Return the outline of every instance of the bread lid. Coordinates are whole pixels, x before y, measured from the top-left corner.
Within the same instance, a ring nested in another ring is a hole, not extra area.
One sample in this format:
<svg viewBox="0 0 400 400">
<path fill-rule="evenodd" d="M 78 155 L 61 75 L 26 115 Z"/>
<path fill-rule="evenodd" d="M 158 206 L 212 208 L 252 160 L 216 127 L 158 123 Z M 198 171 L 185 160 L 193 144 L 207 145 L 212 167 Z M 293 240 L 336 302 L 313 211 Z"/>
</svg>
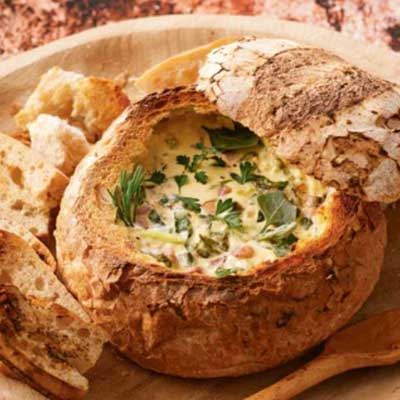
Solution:
<svg viewBox="0 0 400 400">
<path fill-rule="evenodd" d="M 393 202 L 400 198 L 400 133 L 400 88 L 394 84 L 374 76 L 321 49 L 309 47 L 287 40 L 259 38 L 246 38 L 212 50 L 200 71 L 197 88 L 205 93 L 209 100 L 216 104 L 221 113 L 246 126 L 265 139 L 279 157 L 288 164 L 295 165 L 308 174 L 349 194 L 360 197 L 366 201 Z"/>
</svg>

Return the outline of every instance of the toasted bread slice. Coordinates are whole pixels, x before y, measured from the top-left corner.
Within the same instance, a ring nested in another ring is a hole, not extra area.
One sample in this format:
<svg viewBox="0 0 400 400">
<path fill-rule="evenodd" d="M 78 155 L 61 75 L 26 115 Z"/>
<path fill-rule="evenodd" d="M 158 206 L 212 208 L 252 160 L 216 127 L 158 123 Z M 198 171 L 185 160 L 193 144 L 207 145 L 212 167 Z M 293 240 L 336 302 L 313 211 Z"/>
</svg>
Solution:
<svg viewBox="0 0 400 400">
<path fill-rule="evenodd" d="M 109 79 L 93 77 L 85 77 L 81 74 L 64 70 L 58 67 L 53 67 L 42 76 L 37 87 L 28 99 L 25 105 L 15 116 L 15 120 L 19 127 L 26 130 L 29 123 L 35 121 L 40 114 L 49 114 L 64 119 L 70 123 L 83 129 L 89 142 L 94 142 L 100 138 L 103 132 L 108 126 L 129 104 L 129 100 L 117 83 Z"/>
<path fill-rule="evenodd" d="M 43 396 L 26 385 L 16 380 L 6 376 L 0 374 L 1 400 L 23 400 L 27 399 L 32 400 L 47 400 Z"/>
<path fill-rule="evenodd" d="M 28 128 L 31 141 L 31 148 L 56 167 L 62 171 L 65 175 L 70 176 L 74 171 L 76 166 L 84 156 L 88 153 L 90 146 L 86 138 L 84 133 L 80 128 L 72 126 L 66 121 L 54 116 L 47 114 L 40 114 L 36 120 L 28 124 Z"/>
<path fill-rule="evenodd" d="M 95 364 L 102 351 L 103 338 L 99 331 L 93 328 L 87 315 L 79 304 L 66 289 L 51 270 L 24 240 L 11 233 L 0 229 L 0 360 L 17 376 L 45 394 L 49 394 L 62 399 L 70 399 L 81 398 L 88 389 L 88 381 L 81 375 Z"/>
<path fill-rule="evenodd" d="M 57 208 L 69 178 L 20 142 L 4 134 L 0 134 L 0 220 L 6 219 L 12 221 L 15 226 L 19 225 L 23 227 L 34 235 L 42 238 L 48 236 L 51 223 L 51 214 L 53 209 Z"/>
<path fill-rule="evenodd" d="M 20 237 L 27 242 L 44 262 L 54 271 L 56 270 L 56 261 L 54 257 L 50 251 L 45 244 L 38 239 L 30 232 L 20 225 L 16 225 L 11 221 L 7 220 L 5 217 L 0 220 L 0 229 L 13 233 Z"/>
</svg>

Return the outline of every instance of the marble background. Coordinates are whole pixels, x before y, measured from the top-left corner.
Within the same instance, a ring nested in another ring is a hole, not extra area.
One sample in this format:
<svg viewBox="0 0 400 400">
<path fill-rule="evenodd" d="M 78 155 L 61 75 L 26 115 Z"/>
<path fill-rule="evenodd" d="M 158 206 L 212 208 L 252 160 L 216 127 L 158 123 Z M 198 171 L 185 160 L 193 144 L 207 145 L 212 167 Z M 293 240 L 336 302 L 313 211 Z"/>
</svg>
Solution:
<svg viewBox="0 0 400 400">
<path fill-rule="evenodd" d="M 348 33 L 358 39 L 385 44 L 395 51 L 400 51 L 400 0 L 202 0 L 67 0 L 0 0 L 0 59 L 88 28 L 105 24 L 114 21 L 153 15 L 203 13 L 219 13 L 249 15 L 266 15 L 313 24 Z"/>
</svg>

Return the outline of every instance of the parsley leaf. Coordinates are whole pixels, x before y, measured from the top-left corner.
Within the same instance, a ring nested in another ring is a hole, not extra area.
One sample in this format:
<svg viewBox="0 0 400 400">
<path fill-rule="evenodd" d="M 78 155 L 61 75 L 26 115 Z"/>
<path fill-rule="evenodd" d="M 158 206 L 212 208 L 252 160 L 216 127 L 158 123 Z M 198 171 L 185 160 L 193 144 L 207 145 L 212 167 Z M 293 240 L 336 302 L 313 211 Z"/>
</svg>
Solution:
<svg viewBox="0 0 400 400">
<path fill-rule="evenodd" d="M 177 196 L 176 195 L 176 200 L 181 202 L 183 207 L 188 210 L 196 213 L 200 213 L 201 209 L 199 201 L 199 199 L 191 197 Z"/>
<path fill-rule="evenodd" d="M 258 196 L 257 200 L 260 208 L 265 218 L 266 222 L 266 226 L 271 225 L 279 226 L 284 224 L 288 224 L 296 220 L 297 208 L 289 201 L 287 199 L 282 191 L 273 191 Z"/>
<path fill-rule="evenodd" d="M 163 225 L 164 225 L 164 222 L 163 222 L 161 217 L 157 212 L 156 210 L 152 209 L 149 214 L 148 217 L 148 219 L 152 222 L 156 224 Z"/>
<path fill-rule="evenodd" d="M 201 182 L 199 183 L 206 184 L 208 181 L 208 177 L 205 171 L 197 171 L 194 176 L 195 176 L 196 181 Z"/>
<path fill-rule="evenodd" d="M 241 184 L 245 184 L 245 183 L 253 181 L 256 179 L 256 175 L 254 173 L 255 169 L 256 171 L 256 166 L 255 164 L 248 161 L 245 161 L 240 163 L 240 175 L 235 173 L 231 173 L 230 176 L 237 182 Z"/>
<path fill-rule="evenodd" d="M 193 231 L 192 225 L 190 220 L 187 215 L 175 215 L 175 232 L 178 233 L 185 231 L 189 231 L 189 237 Z"/>
<path fill-rule="evenodd" d="M 252 147 L 258 145 L 260 141 L 259 137 L 255 135 L 252 131 L 240 124 L 241 123 L 234 122 L 234 129 L 230 129 L 226 127 L 218 128 L 209 128 L 205 126 L 202 127 L 209 135 L 212 146 L 219 151 L 224 152 L 224 151 L 235 150 Z"/>
<path fill-rule="evenodd" d="M 242 161 L 239 166 L 240 170 L 240 174 L 234 173 L 229 174 L 237 183 L 244 184 L 250 182 L 255 182 L 256 186 L 260 189 L 265 190 L 273 188 L 280 190 L 284 189 L 288 185 L 288 181 L 280 181 L 274 182 L 270 180 L 266 177 L 255 173 L 257 168 L 256 164 L 248 161 Z"/>
<path fill-rule="evenodd" d="M 109 189 L 108 192 L 117 211 L 117 218 L 121 219 L 126 226 L 133 226 L 136 219 L 137 208 L 143 203 L 145 196 L 144 180 L 145 172 L 142 165 L 138 164 L 130 174 L 125 170 L 120 173 L 119 182 L 112 193 Z"/>
<path fill-rule="evenodd" d="M 215 216 L 214 214 L 213 219 L 221 220 L 227 224 L 229 228 L 234 229 L 240 229 L 242 226 L 242 222 L 240 216 L 240 212 L 237 208 L 237 204 L 230 198 L 225 200 L 218 200 L 216 207 Z"/>
<path fill-rule="evenodd" d="M 169 201 L 168 195 L 167 197 L 164 193 L 158 202 L 162 205 L 166 205 Z"/>
<path fill-rule="evenodd" d="M 180 192 L 182 187 L 188 183 L 189 179 L 187 175 L 185 174 L 180 174 L 182 175 L 178 175 L 174 176 L 174 179 L 178 187 L 179 192 Z"/>
<path fill-rule="evenodd" d="M 183 155 L 178 155 L 176 158 L 176 162 L 180 165 L 185 166 L 183 167 L 188 168 L 190 163 L 190 157 Z"/>
<path fill-rule="evenodd" d="M 217 156 L 212 156 L 211 159 L 215 161 L 212 164 L 212 166 L 225 167 L 227 165 L 226 163 L 221 157 Z"/>
<path fill-rule="evenodd" d="M 157 185 L 160 185 L 166 181 L 166 175 L 161 171 L 157 170 L 153 172 L 148 180 L 149 181 Z"/>
</svg>

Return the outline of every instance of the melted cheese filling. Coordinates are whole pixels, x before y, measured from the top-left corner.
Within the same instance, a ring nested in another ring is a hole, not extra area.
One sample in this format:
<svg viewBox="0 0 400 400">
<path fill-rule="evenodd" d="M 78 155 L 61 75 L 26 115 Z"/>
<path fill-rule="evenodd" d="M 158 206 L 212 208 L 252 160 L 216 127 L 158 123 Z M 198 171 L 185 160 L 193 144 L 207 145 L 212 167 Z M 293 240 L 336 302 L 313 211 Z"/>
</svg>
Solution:
<svg viewBox="0 0 400 400">
<path fill-rule="evenodd" d="M 234 274 L 242 274 L 265 262 L 272 261 L 287 254 L 302 243 L 322 234 L 328 224 L 324 212 L 331 197 L 329 191 L 313 178 L 306 177 L 297 168 L 287 168 L 269 150 L 266 143 L 249 148 L 221 153 L 208 153 L 209 158 L 200 162 L 196 170 L 191 171 L 176 160 L 183 155 L 191 160 L 202 152 L 198 149 L 199 143 L 206 149 L 212 148 L 209 137 L 204 128 L 233 127 L 232 122 L 220 116 L 187 113 L 172 116 L 157 125 L 148 144 L 150 151 L 140 162 L 145 168 L 149 177 L 155 171 L 162 171 L 166 180 L 160 184 L 151 184 L 146 189 L 146 199 L 139 209 L 133 229 L 141 252 L 152 257 L 154 261 L 180 271 L 197 272 L 219 277 Z M 288 228 L 286 236 L 261 239 L 266 223 L 258 202 L 258 196 L 271 191 L 282 191 L 286 199 L 296 207 L 296 220 Z M 240 164 L 247 161 L 255 166 L 254 172 L 272 182 L 272 188 L 259 187 L 254 181 L 241 183 L 232 178 L 232 174 L 240 175 Z M 222 202 L 229 199 L 235 206 L 234 211 L 240 216 L 240 229 L 232 228 L 226 221 L 227 212 L 219 218 L 214 218 L 218 201 Z M 195 199 L 200 208 L 195 211 L 181 198 Z M 175 176 L 186 175 L 188 180 L 179 189 Z M 195 173 L 200 171 L 206 175 L 207 181 L 196 179 Z M 225 166 L 216 166 L 215 155 L 222 159 Z"/>
</svg>

